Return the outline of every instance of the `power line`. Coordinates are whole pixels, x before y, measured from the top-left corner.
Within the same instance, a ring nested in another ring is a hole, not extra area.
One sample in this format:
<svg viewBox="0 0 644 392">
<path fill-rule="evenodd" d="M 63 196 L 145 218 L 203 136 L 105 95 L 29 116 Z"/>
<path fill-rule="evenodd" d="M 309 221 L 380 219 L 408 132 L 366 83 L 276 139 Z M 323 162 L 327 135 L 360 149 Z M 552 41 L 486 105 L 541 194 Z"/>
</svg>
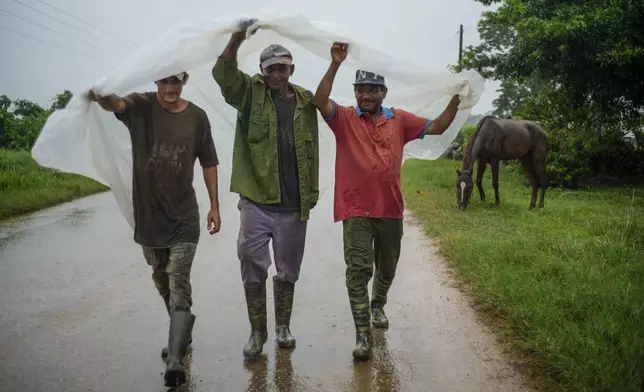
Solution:
<svg viewBox="0 0 644 392">
<path fill-rule="evenodd" d="M 77 51 L 73 49 L 55 44 L 33 36 L 4 26 L 0 26 L 0 28 L 14 33 L 15 34 L 23 36 L 42 43 L 52 46 L 59 49 L 68 50 L 75 52 L 82 55 L 93 59 L 99 61 L 104 61 L 96 57 L 87 53 Z"/>
<path fill-rule="evenodd" d="M 41 24 L 31 21 L 28 19 L 15 14 L 9 11 L 3 10 L 5 9 L 0 9 L 0 12 L 4 12 L 17 18 L 25 21 L 29 23 L 50 31 L 55 33 L 77 41 L 93 47 L 103 51 L 104 49 L 97 46 L 89 42 L 81 40 L 76 37 L 62 33 Z"/>
<path fill-rule="evenodd" d="M 457 35 L 459 34 L 459 30 L 457 30 L 446 38 L 442 46 L 440 47 L 432 53 L 430 57 L 434 57 L 435 56 L 439 53 L 445 50 L 447 47 L 452 45 L 451 39 Z"/>
<path fill-rule="evenodd" d="M 137 45 L 126 39 L 118 36 L 113 33 L 96 26 L 88 23 L 68 12 L 60 8 L 50 4 L 42 0 L 35 0 L 44 5 L 60 12 L 70 17 L 83 24 L 93 28 L 115 38 L 124 42 L 134 47 L 137 47 Z M 18 0 L 13 0 L 16 1 Z"/>
<path fill-rule="evenodd" d="M 14 2 L 19 4 L 49 18 L 57 21 L 71 28 L 76 29 L 92 36 L 110 45 L 116 44 L 115 42 L 111 42 L 100 36 L 95 34 L 92 32 L 85 29 L 81 29 L 78 27 L 70 24 L 62 20 L 43 12 L 36 8 L 22 2 L 18 0 L 13 0 Z"/>
</svg>

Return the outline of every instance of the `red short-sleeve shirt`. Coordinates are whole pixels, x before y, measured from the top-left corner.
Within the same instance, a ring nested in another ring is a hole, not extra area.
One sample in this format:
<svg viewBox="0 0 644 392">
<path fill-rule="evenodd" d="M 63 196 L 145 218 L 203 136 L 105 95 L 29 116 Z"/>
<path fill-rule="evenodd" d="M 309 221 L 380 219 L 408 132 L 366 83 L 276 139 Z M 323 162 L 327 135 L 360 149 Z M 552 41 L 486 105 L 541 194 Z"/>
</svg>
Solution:
<svg viewBox="0 0 644 392">
<path fill-rule="evenodd" d="M 410 141 L 424 137 L 431 121 L 404 110 L 383 107 L 380 115 L 375 123 L 369 114 L 362 113 L 358 107 L 342 106 L 333 101 L 333 111 L 325 121 L 334 133 L 336 140 L 335 186 L 334 193 L 334 221 L 337 222 L 352 217 L 388 218 L 403 219 L 404 205 L 400 181 L 403 151 L 404 145 Z"/>
</svg>

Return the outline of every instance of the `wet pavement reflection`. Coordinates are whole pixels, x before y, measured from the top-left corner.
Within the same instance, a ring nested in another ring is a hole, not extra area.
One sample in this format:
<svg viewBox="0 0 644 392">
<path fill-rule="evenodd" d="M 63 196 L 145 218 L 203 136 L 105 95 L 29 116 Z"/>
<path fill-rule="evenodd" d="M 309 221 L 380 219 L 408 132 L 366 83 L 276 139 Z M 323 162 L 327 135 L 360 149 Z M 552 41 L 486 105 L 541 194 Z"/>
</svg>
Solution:
<svg viewBox="0 0 644 392">
<path fill-rule="evenodd" d="M 239 217 L 233 194 L 222 195 L 223 232 L 216 236 L 202 235 L 193 268 L 193 311 L 197 317 L 193 334 L 193 349 L 187 360 L 189 365 L 189 383 L 173 390 L 163 386 L 163 364 L 159 352 L 166 343 L 169 321 L 162 301 L 154 287 L 140 248 L 132 240 L 132 231 L 119 212 L 111 194 L 99 194 L 17 220 L 0 223 L 0 388 L 2 392 L 125 391 L 313 391 L 382 392 L 405 391 L 528 391 L 481 327 L 458 292 L 449 286 L 447 275 L 436 261 L 423 234 L 413 221 L 406 222 L 402 256 L 386 310 L 391 324 L 389 330 L 374 332 L 374 357 L 370 362 L 354 363 L 351 356 L 355 337 L 345 285 L 340 225 L 334 225 L 329 197 L 314 210 L 308 231 L 306 255 L 296 290 L 291 329 L 298 342 L 294 350 L 279 350 L 274 346 L 272 281 L 267 282 L 269 337 L 261 360 L 245 364 L 241 351 L 248 337 L 248 322 L 235 245 Z M 272 265 L 268 275 L 276 273 Z"/>
</svg>

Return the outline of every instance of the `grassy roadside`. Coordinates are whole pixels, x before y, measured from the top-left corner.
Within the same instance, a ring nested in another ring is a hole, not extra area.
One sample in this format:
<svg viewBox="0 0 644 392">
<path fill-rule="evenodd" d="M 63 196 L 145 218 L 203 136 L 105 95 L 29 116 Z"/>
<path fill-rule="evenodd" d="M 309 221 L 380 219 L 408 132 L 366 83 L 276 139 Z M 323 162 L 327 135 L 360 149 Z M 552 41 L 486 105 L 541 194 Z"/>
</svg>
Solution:
<svg viewBox="0 0 644 392">
<path fill-rule="evenodd" d="M 523 355 L 525 367 L 546 385 L 558 385 L 562 390 L 581 391 L 640 391 L 644 386 L 644 188 L 573 192 L 551 189 L 546 193 L 545 210 L 527 211 L 530 192 L 519 175 L 502 169 L 499 174 L 501 206 L 496 209 L 488 207 L 494 195 L 488 167 L 484 184 L 488 201 L 481 202 L 475 189 L 469 209 L 465 211 L 456 210 L 456 169 L 461 162 L 443 160 L 433 161 L 410 160 L 404 165 L 402 180 L 407 205 L 422 223 L 427 233 L 439 241 L 441 251 L 469 292 L 499 331 L 503 341 Z"/>
<path fill-rule="evenodd" d="M 31 157 L 28 152 L 20 151 L 0 150 L 0 220 L 45 208 L 81 197 L 108 190 L 105 186 L 91 179 L 79 175 L 64 173 L 40 167 Z"/>
</svg>

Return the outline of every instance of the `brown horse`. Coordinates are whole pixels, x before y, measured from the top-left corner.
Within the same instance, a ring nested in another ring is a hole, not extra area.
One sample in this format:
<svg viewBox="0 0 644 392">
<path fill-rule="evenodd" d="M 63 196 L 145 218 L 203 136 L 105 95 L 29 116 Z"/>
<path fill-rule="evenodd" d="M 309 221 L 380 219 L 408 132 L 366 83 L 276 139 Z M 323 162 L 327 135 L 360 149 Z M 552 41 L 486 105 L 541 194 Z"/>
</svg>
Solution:
<svg viewBox="0 0 644 392">
<path fill-rule="evenodd" d="M 543 209 L 545 193 L 548 186 L 546 172 L 546 159 L 549 147 L 548 136 L 545 131 L 534 123 L 526 120 L 498 118 L 494 116 L 485 116 L 479 122 L 469 141 L 463 158 L 461 170 L 456 169 L 457 177 L 457 201 L 460 209 L 466 209 L 473 189 L 472 176 L 474 161 L 478 160 L 476 183 L 481 200 L 485 201 L 485 193 L 482 186 L 482 180 L 487 164 L 491 165 L 492 173 L 492 183 L 495 193 L 495 201 L 493 206 L 498 206 L 500 202 L 498 190 L 498 174 L 500 161 L 521 160 L 524 171 L 532 186 L 532 194 L 529 209 L 535 208 L 538 187 L 541 187 L 539 207 Z"/>
</svg>

